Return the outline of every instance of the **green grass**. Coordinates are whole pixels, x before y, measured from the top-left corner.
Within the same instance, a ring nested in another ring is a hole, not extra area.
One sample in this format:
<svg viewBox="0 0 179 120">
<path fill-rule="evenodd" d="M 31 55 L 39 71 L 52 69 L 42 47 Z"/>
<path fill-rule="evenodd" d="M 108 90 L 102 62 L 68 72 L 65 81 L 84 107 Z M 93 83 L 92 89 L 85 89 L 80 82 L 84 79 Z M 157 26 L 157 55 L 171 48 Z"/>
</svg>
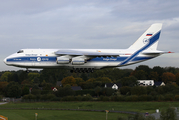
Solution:
<svg viewBox="0 0 179 120">
<path fill-rule="evenodd" d="M 9 120 L 35 120 L 35 113 L 38 113 L 37 120 L 105 120 L 106 118 L 106 113 L 104 112 L 95 112 L 77 111 L 68 111 L 50 110 L 0 110 L 0 114 L 6 117 L 8 117 Z M 108 120 L 117 120 L 118 116 L 122 116 L 125 117 L 129 116 L 127 114 L 109 113 L 108 114 Z"/>
<path fill-rule="evenodd" d="M 125 111 L 129 111 L 145 113 L 145 112 L 154 113 L 156 109 L 163 110 L 161 109 L 165 109 L 169 107 L 179 107 L 179 102 L 37 102 L 33 103 L 9 103 L 4 105 L 0 105 L 0 108 L 53 108 L 70 109 L 84 109 L 101 110 L 112 110 Z"/>
</svg>

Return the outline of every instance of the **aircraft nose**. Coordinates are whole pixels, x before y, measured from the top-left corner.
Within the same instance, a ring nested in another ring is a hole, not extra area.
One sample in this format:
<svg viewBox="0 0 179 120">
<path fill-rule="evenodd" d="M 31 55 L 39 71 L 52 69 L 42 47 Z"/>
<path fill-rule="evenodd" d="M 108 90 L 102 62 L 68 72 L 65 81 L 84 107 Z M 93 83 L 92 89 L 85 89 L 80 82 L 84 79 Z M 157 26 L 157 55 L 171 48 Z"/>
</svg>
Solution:
<svg viewBox="0 0 179 120">
<path fill-rule="evenodd" d="M 7 64 L 7 58 L 5 58 L 4 61 L 5 64 Z"/>
</svg>

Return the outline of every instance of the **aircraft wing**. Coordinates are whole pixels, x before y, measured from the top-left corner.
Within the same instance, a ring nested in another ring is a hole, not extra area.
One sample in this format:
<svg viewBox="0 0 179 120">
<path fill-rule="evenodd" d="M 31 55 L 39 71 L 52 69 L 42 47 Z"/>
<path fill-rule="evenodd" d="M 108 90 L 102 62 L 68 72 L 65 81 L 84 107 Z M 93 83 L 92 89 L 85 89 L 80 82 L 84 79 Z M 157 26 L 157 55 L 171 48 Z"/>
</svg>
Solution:
<svg viewBox="0 0 179 120">
<path fill-rule="evenodd" d="M 96 51 L 90 51 L 76 50 L 58 50 L 58 51 L 54 53 L 57 55 L 65 55 L 80 56 L 87 56 L 91 57 L 102 56 L 115 56 L 113 57 L 119 56 L 119 53 L 109 53 L 98 51 L 94 52 Z"/>
</svg>

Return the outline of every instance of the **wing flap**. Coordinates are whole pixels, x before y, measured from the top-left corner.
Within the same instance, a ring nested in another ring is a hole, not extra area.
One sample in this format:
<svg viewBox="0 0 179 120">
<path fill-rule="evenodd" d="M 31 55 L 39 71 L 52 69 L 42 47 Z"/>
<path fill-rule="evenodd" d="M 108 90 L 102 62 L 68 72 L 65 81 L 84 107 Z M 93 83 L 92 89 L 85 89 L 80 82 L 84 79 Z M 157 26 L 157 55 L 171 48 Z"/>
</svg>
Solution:
<svg viewBox="0 0 179 120">
<path fill-rule="evenodd" d="M 119 53 L 110 53 L 100 52 L 96 51 L 96 52 L 87 51 L 73 50 L 58 50 L 58 51 L 54 53 L 57 55 L 65 55 L 80 56 L 90 56 L 92 57 L 95 56 L 93 57 L 98 56 L 119 56 Z"/>
</svg>

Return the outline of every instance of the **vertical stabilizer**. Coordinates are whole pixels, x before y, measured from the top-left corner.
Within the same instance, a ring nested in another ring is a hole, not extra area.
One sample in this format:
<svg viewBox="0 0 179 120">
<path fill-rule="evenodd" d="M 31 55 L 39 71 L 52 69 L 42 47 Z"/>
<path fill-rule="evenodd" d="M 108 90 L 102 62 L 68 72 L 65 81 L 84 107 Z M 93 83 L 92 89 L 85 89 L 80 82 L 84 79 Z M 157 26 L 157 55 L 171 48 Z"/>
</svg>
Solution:
<svg viewBox="0 0 179 120">
<path fill-rule="evenodd" d="M 129 49 L 132 49 L 137 50 L 143 48 L 145 48 L 145 50 L 156 50 L 158 45 L 158 42 L 162 26 L 162 24 L 160 23 L 154 23 L 156 24 L 152 24 L 142 35 L 143 36 L 140 36 L 136 42 L 129 47 Z"/>
</svg>

